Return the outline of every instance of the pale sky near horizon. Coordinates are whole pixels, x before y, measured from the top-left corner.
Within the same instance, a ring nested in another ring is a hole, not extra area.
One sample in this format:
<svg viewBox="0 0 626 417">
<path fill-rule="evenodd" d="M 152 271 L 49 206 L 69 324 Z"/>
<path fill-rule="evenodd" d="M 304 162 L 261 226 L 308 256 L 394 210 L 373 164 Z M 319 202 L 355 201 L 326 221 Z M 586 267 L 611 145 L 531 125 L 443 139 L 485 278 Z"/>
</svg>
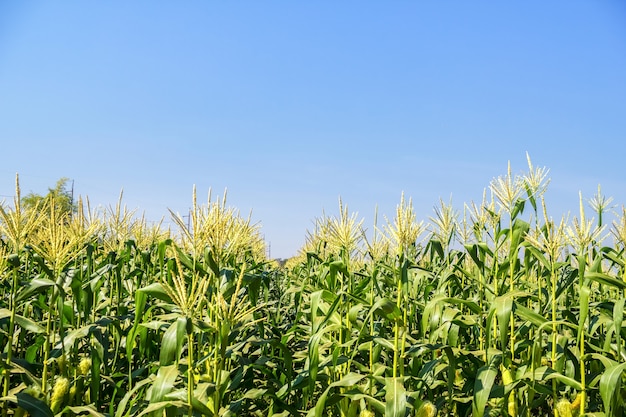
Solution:
<svg viewBox="0 0 626 417">
<path fill-rule="evenodd" d="M 464 202 L 481 201 L 483 190 L 493 178 L 505 174 L 510 160 L 514 174 L 526 172 L 526 151 L 536 166 L 550 169 L 548 208 L 552 216 L 578 212 L 578 192 L 591 199 L 600 184 L 618 210 L 626 200 L 626 3 L 619 1 L 558 1 L 545 2 L 375 1 L 310 2 L 126 1 L 0 2 L 0 200 L 13 196 L 15 172 L 20 174 L 22 191 L 43 193 L 61 177 L 73 179 L 75 193 L 88 196 L 93 205 L 114 205 L 123 188 L 125 203 L 153 220 L 169 219 L 168 209 L 185 214 L 191 204 L 192 186 L 196 185 L 201 203 L 211 188 L 215 198 L 228 189 L 228 203 L 260 223 L 273 257 L 289 258 L 301 247 L 317 216 L 338 214 L 338 197 L 372 229 L 374 211 L 392 218 L 402 192 L 411 197 L 419 219 L 428 220 L 440 198 L 462 210 Z"/>
</svg>

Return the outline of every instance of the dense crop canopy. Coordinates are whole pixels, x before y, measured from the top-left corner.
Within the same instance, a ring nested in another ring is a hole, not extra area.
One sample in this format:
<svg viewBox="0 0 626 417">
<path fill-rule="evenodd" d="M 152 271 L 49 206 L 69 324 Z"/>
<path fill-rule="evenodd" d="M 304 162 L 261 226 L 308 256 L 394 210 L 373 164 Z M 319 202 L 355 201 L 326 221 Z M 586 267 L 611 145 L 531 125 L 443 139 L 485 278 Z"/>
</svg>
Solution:
<svg viewBox="0 0 626 417">
<path fill-rule="evenodd" d="M 149 224 L 119 203 L 99 214 L 81 201 L 74 212 L 58 212 L 53 201 L 23 208 L 20 203 L 19 188 L 13 205 L 0 205 L 0 332 L 3 415 L 78 415 L 141 416 L 145 415 L 270 416 L 469 416 L 624 415 L 626 392 L 626 326 L 623 319 L 626 300 L 626 210 L 608 231 L 601 219 L 611 201 L 598 192 L 588 203 L 599 220 L 589 218 L 582 195 L 578 218 L 555 221 L 549 217 L 543 196 L 548 182 L 546 170 L 531 166 L 525 175 L 495 178 L 480 204 L 468 203 L 461 213 L 442 201 L 427 224 L 416 219 L 411 200 L 402 195 L 395 216 L 367 237 L 362 220 L 339 200 L 339 217 L 320 217 L 299 254 L 282 266 L 267 259 L 259 228 L 226 204 L 226 197 L 198 206 L 194 192 L 189 222 L 172 212 L 176 232 Z"/>
</svg>

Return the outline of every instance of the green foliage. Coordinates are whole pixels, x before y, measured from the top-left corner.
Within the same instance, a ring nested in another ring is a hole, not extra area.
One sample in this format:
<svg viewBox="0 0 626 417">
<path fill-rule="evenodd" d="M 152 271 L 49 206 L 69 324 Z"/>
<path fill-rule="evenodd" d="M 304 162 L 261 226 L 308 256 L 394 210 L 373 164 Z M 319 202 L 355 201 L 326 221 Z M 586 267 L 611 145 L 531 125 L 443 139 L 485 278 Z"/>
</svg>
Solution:
<svg viewBox="0 0 626 417">
<path fill-rule="evenodd" d="M 23 197 L 21 200 L 22 206 L 27 210 L 40 208 L 40 209 L 50 204 L 54 203 L 57 214 L 60 216 L 67 214 L 71 214 L 75 212 L 77 208 L 73 200 L 72 189 L 68 189 L 71 184 L 69 178 L 63 177 L 58 180 L 53 188 L 48 188 L 48 193 L 44 195 L 31 192 Z"/>
</svg>

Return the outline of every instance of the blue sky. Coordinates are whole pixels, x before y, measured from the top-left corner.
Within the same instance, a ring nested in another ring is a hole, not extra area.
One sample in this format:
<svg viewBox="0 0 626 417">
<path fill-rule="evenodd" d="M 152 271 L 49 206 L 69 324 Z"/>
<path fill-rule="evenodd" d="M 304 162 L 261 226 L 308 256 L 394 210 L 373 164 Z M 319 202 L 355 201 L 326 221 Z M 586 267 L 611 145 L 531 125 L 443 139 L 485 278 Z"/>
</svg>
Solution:
<svg viewBox="0 0 626 417">
<path fill-rule="evenodd" d="M 194 183 L 202 202 L 211 188 L 215 197 L 228 188 L 228 203 L 261 224 L 273 258 L 295 255 L 317 216 L 338 214 L 338 196 L 372 228 L 374 211 L 392 217 L 402 192 L 412 198 L 419 219 L 427 220 L 442 197 L 462 210 L 463 202 L 479 201 L 492 178 L 505 174 L 508 160 L 515 174 L 525 172 L 527 151 L 535 165 L 548 167 L 552 181 L 547 195 L 549 212 L 555 217 L 578 210 L 578 191 L 590 199 L 599 185 L 619 209 L 626 201 L 626 7 L 622 1 L 573 1 L 540 2 L 382 1 L 303 2 L 269 1 L 0 2 L 0 196 L 12 196 L 15 173 L 19 171 L 23 192 L 44 192 L 62 176 L 74 179 L 75 194 L 87 195 L 93 205 L 113 205 L 123 188 L 124 202 L 152 219 L 169 218 L 167 208 L 183 213 L 189 209 Z"/>
</svg>

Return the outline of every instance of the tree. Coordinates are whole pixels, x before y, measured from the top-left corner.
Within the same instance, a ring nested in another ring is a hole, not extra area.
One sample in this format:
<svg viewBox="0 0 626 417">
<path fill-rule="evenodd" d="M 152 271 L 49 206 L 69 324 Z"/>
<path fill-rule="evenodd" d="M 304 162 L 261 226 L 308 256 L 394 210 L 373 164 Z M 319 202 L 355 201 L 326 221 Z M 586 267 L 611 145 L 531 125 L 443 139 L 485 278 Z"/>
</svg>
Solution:
<svg viewBox="0 0 626 417">
<path fill-rule="evenodd" d="M 76 211 L 76 207 L 73 201 L 72 189 L 67 190 L 70 179 L 66 177 L 61 177 L 56 183 L 55 188 L 48 188 L 48 192 L 45 196 L 31 192 L 21 199 L 21 203 L 24 209 L 29 209 L 40 208 L 45 205 L 49 204 L 53 201 L 55 205 L 56 212 L 60 215 L 71 215 Z"/>
</svg>

